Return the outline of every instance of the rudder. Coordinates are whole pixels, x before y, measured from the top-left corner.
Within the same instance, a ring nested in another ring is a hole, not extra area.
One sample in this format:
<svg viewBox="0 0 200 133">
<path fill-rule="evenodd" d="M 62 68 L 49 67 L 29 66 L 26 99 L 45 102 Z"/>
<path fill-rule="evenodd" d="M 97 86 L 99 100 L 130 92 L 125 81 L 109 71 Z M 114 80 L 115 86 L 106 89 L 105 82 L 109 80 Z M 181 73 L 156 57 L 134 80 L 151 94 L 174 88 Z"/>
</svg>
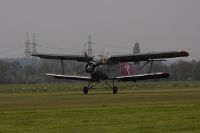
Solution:
<svg viewBox="0 0 200 133">
<path fill-rule="evenodd" d="M 139 54 L 140 52 L 140 46 L 138 42 L 135 42 L 133 50 L 133 54 Z"/>
</svg>

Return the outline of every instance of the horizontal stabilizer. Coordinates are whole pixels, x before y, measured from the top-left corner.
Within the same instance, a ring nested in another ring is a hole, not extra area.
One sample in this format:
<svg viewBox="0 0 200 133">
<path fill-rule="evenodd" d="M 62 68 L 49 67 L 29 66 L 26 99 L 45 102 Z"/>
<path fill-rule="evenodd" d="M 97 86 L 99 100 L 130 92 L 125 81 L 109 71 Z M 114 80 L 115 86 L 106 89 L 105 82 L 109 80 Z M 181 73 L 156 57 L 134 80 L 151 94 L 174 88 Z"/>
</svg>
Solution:
<svg viewBox="0 0 200 133">
<path fill-rule="evenodd" d="M 81 76 L 74 76 L 68 75 L 54 74 L 45 74 L 46 76 L 55 77 L 53 78 L 63 79 L 74 80 L 78 80 L 87 81 L 91 80 L 91 77 Z"/>
<path fill-rule="evenodd" d="M 116 79 L 116 80 L 124 82 L 129 81 L 145 80 L 152 79 L 168 78 L 170 75 L 167 73 L 163 72 L 157 72 L 159 73 L 155 73 L 141 74 L 135 75 L 125 76 L 121 76 L 113 78 Z"/>
</svg>

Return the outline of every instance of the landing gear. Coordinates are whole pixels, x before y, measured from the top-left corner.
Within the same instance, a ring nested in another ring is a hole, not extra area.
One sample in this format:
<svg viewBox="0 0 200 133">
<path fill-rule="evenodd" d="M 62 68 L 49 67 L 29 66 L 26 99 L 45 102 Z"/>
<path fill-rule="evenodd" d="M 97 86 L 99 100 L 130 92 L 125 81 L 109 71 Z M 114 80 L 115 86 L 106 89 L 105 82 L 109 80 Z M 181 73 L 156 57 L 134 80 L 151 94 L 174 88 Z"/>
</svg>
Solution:
<svg viewBox="0 0 200 133">
<path fill-rule="evenodd" d="M 83 89 L 83 93 L 86 94 L 87 94 L 89 89 L 86 85 Z"/>
<path fill-rule="evenodd" d="M 113 89 L 113 94 L 117 94 L 118 90 L 117 86 L 114 86 Z"/>
<path fill-rule="evenodd" d="M 87 94 L 89 90 L 93 88 L 100 83 L 98 82 L 92 82 L 95 84 L 91 84 L 92 81 L 89 81 L 88 86 L 85 86 L 83 89 L 83 93 L 86 94 Z"/>
<path fill-rule="evenodd" d="M 113 86 L 112 84 L 113 92 L 113 94 L 117 94 L 118 90 L 117 86 L 115 86 L 114 79 L 112 81 Z"/>
<path fill-rule="evenodd" d="M 90 85 L 91 81 L 90 80 L 87 87 L 86 85 L 83 89 L 83 93 L 86 94 L 87 94 L 90 88 L 91 88 Z"/>
<path fill-rule="evenodd" d="M 114 80 L 112 80 L 112 85 L 107 81 L 105 80 L 104 82 L 107 86 L 113 90 L 113 94 L 117 94 L 118 92 L 118 88 L 119 87 L 115 86 Z"/>
<path fill-rule="evenodd" d="M 83 90 L 82 90 L 84 94 L 88 94 L 88 91 L 93 88 L 101 82 L 98 82 L 89 81 L 88 86 L 83 87 Z M 112 84 L 108 84 L 110 83 L 105 80 L 104 82 L 107 86 L 113 90 L 113 94 L 117 94 L 118 92 L 118 88 L 119 87 L 115 86 L 114 79 L 112 80 Z M 91 82 L 95 83 L 93 84 L 91 84 Z"/>
</svg>

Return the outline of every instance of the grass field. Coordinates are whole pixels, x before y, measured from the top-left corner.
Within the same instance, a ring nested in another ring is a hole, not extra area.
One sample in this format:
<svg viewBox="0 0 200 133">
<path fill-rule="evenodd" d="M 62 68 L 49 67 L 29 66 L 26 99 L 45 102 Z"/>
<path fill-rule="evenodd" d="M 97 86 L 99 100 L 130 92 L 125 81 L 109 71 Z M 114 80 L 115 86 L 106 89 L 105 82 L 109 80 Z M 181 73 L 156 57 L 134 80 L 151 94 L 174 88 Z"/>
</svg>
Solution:
<svg viewBox="0 0 200 133">
<path fill-rule="evenodd" d="M 103 132 L 116 133 L 129 132 L 144 133 L 148 132 L 169 133 L 173 132 L 176 133 L 191 133 L 200 132 L 200 82 L 196 81 L 191 82 L 187 81 L 188 82 L 169 82 L 135 83 L 119 84 L 119 94 L 113 95 L 111 90 L 105 88 L 101 85 L 95 90 L 91 90 L 88 95 L 83 95 L 81 89 L 84 84 L 80 83 L 75 84 L 71 83 L 61 84 L 44 84 L 10 85 L 0 85 L 0 133 L 71 133 L 73 132 L 78 133 L 87 132 L 91 133 L 96 132 L 102 133 Z"/>
</svg>

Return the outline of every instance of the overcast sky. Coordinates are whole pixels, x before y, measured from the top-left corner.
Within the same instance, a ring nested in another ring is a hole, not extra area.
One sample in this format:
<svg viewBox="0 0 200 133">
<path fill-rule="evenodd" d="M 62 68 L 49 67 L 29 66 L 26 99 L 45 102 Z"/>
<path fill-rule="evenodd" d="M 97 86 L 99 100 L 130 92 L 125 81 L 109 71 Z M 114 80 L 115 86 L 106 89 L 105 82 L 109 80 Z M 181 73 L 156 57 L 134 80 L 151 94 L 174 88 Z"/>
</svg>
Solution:
<svg viewBox="0 0 200 133">
<path fill-rule="evenodd" d="M 30 40 L 32 40 L 32 33 L 35 32 L 37 41 L 40 45 L 38 48 L 39 52 L 44 52 L 72 54 L 82 54 L 81 51 L 83 48 L 83 43 L 87 41 L 90 34 L 94 43 L 93 47 L 98 51 L 110 51 L 110 54 L 130 53 L 132 52 L 133 42 L 136 41 L 140 43 L 143 52 L 159 51 L 178 50 L 184 48 L 190 52 L 190 58 L 200 59 L 200 0 L 0 0 L 0 57 L 24 57 L 24 44 L 26 37 L 26 32 L 29 32 L 30 36 Z"/>
</svg>

